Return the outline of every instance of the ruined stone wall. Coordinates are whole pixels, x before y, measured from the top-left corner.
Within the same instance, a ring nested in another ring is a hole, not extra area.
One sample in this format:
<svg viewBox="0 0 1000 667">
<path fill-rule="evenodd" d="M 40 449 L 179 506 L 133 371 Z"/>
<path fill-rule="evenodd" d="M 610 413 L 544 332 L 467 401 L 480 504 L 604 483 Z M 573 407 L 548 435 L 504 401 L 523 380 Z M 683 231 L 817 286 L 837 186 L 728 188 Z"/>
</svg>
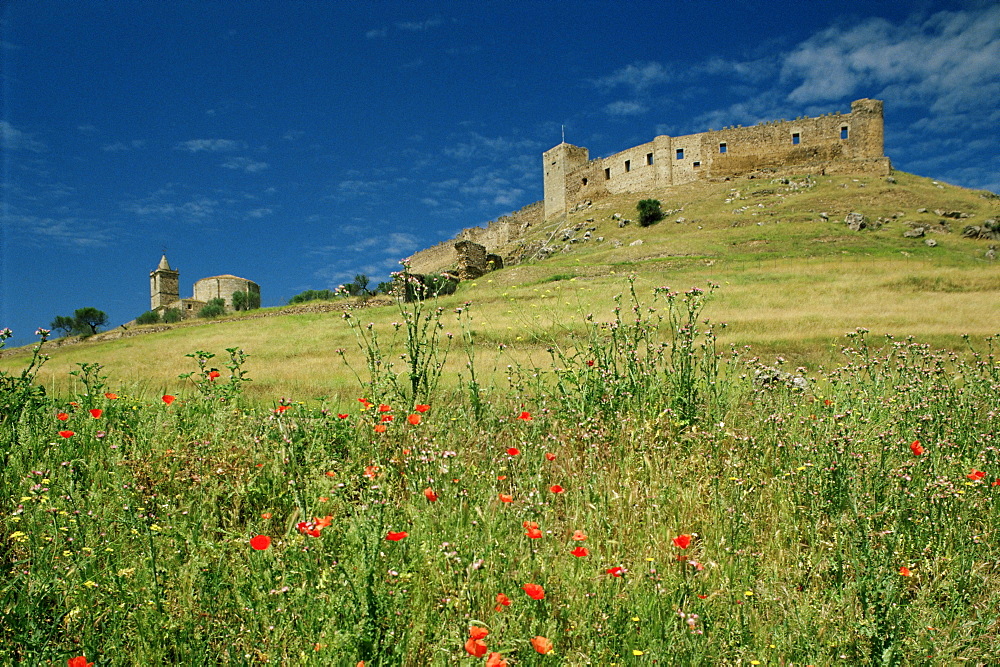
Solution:
<svg viewBox="0 0 1000 667">
<path fill-rule="evenodd" d="M 507 247 L 516 242 L 529 227 L 542 223 L 544 206 L 543 202 L 535 202 L 509 215 L 503 216 L 491 222 L 485 227 L 475 227 L 463 230 L 454 238 L 418 252 L 406 259 L 413 273 L 431 274 L 458 268 L 458 257 L 455 247 L 457 241 L 467 240 L 484 246 L 489 253 L 497 254 L 503 257 L 507 256 Z"/>
<path fill-rule="evenodd" d="M 580 156 L 587 156 L 587 149 L 563 143 L 542 155 L 545 177 L 545 220 L 561 216 L 580 201 L 607 193 L 615 194 L 648 190 L 685 183 L 698 179 L 736 176 L 762 169 L 801 168 L 810 172 L 847 173 L 856 172 L 888 175 L 892 168 L 884 153 L 883 102 L 864 98 L 853 102 L 851 113 L 798 118 L 792 121 L 774 121 L 750 127 L 735 127 L 678 137 L 658 136 L 652 141 L 603 158 L 580 163 Z M 557 182 L 565 182 L 565 188 L 559 191 Z"/>
</svg>

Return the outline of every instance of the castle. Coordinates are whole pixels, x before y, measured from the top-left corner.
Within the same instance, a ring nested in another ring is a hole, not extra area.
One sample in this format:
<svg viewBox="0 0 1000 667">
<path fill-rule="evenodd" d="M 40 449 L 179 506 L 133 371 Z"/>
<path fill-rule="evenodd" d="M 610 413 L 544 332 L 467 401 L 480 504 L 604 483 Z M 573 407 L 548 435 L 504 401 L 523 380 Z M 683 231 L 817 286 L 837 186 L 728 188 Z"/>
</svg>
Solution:
<svg viewBox="0 0 1000 667">
<path fill-rule="evenodd" d="M 762 169 L 792 167 L 804 172 L 825 173 L 869 173 L 886 177 L 891 171 L 890 161 L 884 154 L 883 101 L 862 99 L 854 101 L 848 114 L 834 113 L 812 118 L 803 117 L 792 121 L 775 121 L 749 127 L 733 127 L 678 137 L 658 136 L 650 142 L 624 150 L 606 158 L 590 159 L 588 149 L 563 142 L 543 154 L 544 188 L 544 220 L 550 220 L 565 214 L 577 202 L 612 194 L 647 191 L 702 179 L 733 177 Z"/>
<path fill-rule="evenodd" d="M 184 318 L 195 317 L 198 313 L 211 299 L 220 298 L 224 300 L 227 309 L 233 310 L 233 293 L 244 292 L 254 296 L 255 303 L 260 304 L 260 288 L 258 284 L 247 279 L 231 275 L 222 275 L 203 278 L 194 283 L 192 298 L 179 298 L 179 271 L 171 268 L 164 253 L 155 271 L 150 272 L 150 309 L 161 314 L 168 309 L 178 309 Z"/>
</svg>

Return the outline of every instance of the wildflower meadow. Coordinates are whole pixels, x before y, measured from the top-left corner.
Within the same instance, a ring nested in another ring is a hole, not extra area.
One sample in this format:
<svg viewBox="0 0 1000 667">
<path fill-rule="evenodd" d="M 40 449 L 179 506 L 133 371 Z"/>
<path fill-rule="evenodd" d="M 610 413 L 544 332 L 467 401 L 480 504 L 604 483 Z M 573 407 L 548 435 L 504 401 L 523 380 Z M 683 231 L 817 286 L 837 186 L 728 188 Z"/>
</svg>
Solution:
<svg viewBox="0 0 1000 667">
<path fill-rule="evenodd" d="M 329 326 L 352 328 L 362 361 L 329 369 L 356 378 L 356 396 L 346 400 L 275 395 L 269 403 L 247 396 L 249 350 L 192 351 L 190 372 L 164 391 L 133 396 L 95 364 L 79 364 L 71 394 L 54 396 L 35 380 L 45 359 L 46 331 L 21 372 L 0 374 L 0 663 L 36 665 L 286 664 L 293 665 L 670 665 L 995 664 L 1000 652 L 1000 462 L 997 339 L 969 340 L 967 351 L 943 351 L 909 338 L 874 338 L 861 328 L 844 337 L 838 365 L 793 369 L 740 347 L 721 348 L 708 317 L 713 287 L 639 293 L 631 282 L 603 313 L 586 314 L 581 334 L 552 342 L 545 362 L 525 363 L 475 341 L 475 304 L 445 310 L 430 300 L 400 305 L 400 321 L 386 328 L 363 324 L 352 312 Z M 444 369 L 447 356 L 463 358 L 458 375 Z"/>
</svg>

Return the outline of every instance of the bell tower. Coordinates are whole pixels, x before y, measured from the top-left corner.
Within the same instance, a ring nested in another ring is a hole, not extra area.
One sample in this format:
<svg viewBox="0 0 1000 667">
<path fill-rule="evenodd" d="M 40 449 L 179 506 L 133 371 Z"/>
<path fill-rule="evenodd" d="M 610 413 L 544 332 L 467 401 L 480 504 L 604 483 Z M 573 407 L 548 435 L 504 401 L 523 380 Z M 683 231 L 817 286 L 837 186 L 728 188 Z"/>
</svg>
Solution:
<svg viewBox="0 0 1000 667">
<path fill-rule="evenodd" d="M 155 271 L 150 272 L 150 288 L 151 310 L 165 307 L 179 300 L 179 271 L 171 269 L 164 253 Z"/>
</svg>

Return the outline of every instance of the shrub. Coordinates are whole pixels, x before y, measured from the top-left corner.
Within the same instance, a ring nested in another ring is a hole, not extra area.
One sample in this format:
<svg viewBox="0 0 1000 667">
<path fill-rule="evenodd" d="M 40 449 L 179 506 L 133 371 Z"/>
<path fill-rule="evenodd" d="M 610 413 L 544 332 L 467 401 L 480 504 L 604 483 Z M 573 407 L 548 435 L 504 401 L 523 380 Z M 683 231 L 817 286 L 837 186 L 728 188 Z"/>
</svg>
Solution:
<svg viewBox="0 0 1000 667">
<path fill-rule="evenodd" d="M 177 308 L 168 308 L 163 313 L 162 319 L 164 323 L 175 323 L 181 321 L 182 316 L 181 310 Z"/>
<path fill-rule="evenodd" d="M 290 298 L 288 303 L 291 305 L 302 303 L 314 300 L 332 300 L 337 298 L 337 294 L 329 289 L 325 289 L 321 290 L 307 290 Z"/>
<path fill-rule="evenodd" d="M 260 293 L 249 291 L 240 291 L 234 292 L 232 298 L 234 311 L 243 311 L 256 309 L 260 307 Z"/>
<path fill-rule="evenodd" d="M 136 324 L 144 325 L 147 324 L 156 324 L 161 322 L 161 316 L 159 312 L 152 310 L 139 315 L 135 320 Z"/>
<path fill-rule="evenodd" d="M 638 201 L 637 208 L 639 216 L 639 222 L 641 226 L 646 227 L 651 225 L 661 220 L 664 216 L 661 210 L 661 204 L 659 200 L 651 199 L 646 199 Z"/>
<path fill-rule="evenodd" d="M 199 311 L 198 316 L 202 318 L 212 318 L 221 316 L 226 312 L 225 301 L 221 298 L 213 298 Z"/>
</svg>

